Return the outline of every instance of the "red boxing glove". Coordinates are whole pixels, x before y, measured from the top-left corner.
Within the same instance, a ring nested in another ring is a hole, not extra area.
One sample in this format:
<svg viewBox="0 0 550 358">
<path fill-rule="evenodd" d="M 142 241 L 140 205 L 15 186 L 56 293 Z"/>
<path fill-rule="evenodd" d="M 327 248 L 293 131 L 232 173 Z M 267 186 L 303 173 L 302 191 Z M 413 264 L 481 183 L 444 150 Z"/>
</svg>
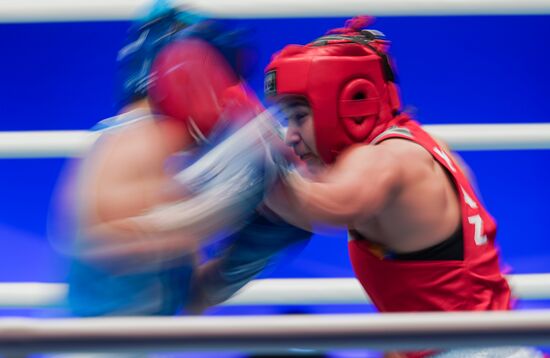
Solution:
<svg viewBox="0 0 550 358">
<path fill-rule="evenodd" d="M 149 89 L 149 95 L 153 107 L 165 115 L 183 121 L 196 141 L 204 141 L 221 118 L 236 119 L 235 115 L 244 115 L 243 111 L 249 112 L 256 111 L 256 106 L 260 106 L 259 101 L 249 98 L 253 98 L 222 55 L 217 49 L 206 42 L 198 39 L 186 39 L 169 44 L 159 54 L 152 66 L 152 82 Z"/>
<path fill-rule="evenodd" d="M 222 118 L 227 119 L 241 125 L 247 122 L 256 116 L 264 110 L 263 106 L 252 90 L 243 82 L 239 82 L 239 83 L 226 89 L 222 96 L 223 110 Z"/>
</svg>

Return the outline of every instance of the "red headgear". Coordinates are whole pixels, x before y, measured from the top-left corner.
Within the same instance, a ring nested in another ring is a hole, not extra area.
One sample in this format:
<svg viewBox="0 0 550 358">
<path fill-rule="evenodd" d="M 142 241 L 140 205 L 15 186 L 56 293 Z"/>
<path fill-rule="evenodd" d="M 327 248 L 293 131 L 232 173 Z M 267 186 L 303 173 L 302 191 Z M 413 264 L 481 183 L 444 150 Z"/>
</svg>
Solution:
<svg viewBox="0 0 550 358">
<path fill-rule="evenodd" d="M 276 54 L 266 69 L 265 86 L 266 96 L 271 97 L 281 95 L 296 95 L 305 97 L 312 108 L 317 149 L 324 162 L 331 163 L 342 150 L 354 143 L 369 142 L 390 126 L 400 107 L 399 97 L 392 68 L 386 53 L 389 45 L 383 34 L 375 30 L 360 30 L 352 27 L 358 24 L 365 25 L 362 21 L 348 22 L 348 29 L 339 29 L 305 46 L 291 45 L 284 48 L 280 53 Z"/>
</svg>

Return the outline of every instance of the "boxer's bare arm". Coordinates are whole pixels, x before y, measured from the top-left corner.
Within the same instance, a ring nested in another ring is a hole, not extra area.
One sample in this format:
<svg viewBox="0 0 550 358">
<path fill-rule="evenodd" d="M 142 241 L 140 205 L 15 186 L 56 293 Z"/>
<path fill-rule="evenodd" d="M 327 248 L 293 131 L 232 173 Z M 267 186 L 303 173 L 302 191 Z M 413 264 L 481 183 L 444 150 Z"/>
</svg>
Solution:
<svg viewBox="0 0 550 358">
<path fill-rule="evenodd" d="M 389 245 L 395 250 L 406 252 L 418 250 L 437 244 L 441 238 L 446 237 L 456 230 L 460 215 L 459 205 L 452 184 L 442 168 L 427 151 L 420 146 L 409 141 L 391 138 L 376 146 L 356 146 L 341 155 L 334 166 L 330 167 L 315 183 L 295 175 L 287 179 L 287 186 L 283 192 L 287 200 L 280 200 L 283 205 L 271 206 L 272 201 L 268 202 L 271 208 L 286 219 L 286 215 L 297 221 L 352 227 L 361 233 L 368 233 L 373 240 Z"/>
<path fill-rule="evenodd" d="M 326 170 L 315 182 L 307 180 L 299 175 L 290 174 L 287 179 L 287 188 L 277 192 L 267 201 L 270 208 L 286 219 L 290 216 L 289 221 L 300 222 L 301 228 L 310 223 L 322 222 L 330 225 L 345 226 L 376 214 L 391 200 L 401 184 L 400 165 L 399 160 L 391 152 L 380 146 L 368 146 L 363 145 L 352 147 L 342 154 L 334 165 Z"/>
</svg>

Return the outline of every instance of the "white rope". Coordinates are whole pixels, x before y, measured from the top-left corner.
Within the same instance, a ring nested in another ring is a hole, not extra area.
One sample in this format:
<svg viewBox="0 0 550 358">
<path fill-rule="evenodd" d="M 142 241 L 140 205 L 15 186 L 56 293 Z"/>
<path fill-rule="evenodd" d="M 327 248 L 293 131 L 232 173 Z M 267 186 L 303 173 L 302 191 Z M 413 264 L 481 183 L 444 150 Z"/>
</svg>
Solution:
<svg viewBox="0 0 550 358">
<path fill-rule="evenodd" d="M 312 0 L 264 0 L 260 1 L 244 0 L 174 0 L 174 2 L 189 4 L 200 13 L 219 18 L 264 18 L 287 17 L 344 17 L 362 14 L 369 14 L 378 16 L 453 15 L 475 15 L 484 14 L 489 15 L 512 14 L 550 14 L 550 3 L 546 0 L 485 0 L 481 1 L 475 0 L 355 0 L 324 1 Z M 143 7 L 152 2 L 149 0 L 0 0 L 0 22 L 25 22 L 127 20 L 135 18 Z"/>
<path fill-rule="evenodd" d="M 58 283 L 10 283 L 0 283 L 0 307 L 19 308 L 32 308 L 55 307 L 64 306 L 68 290 L 66 284 Z"/>
<path fill-rule="evenodd" d="M 455 150 L 492 150 L 515 149 L 550 149 L 550 123 L 528 124 L 497 124 L 445 125 L 427 125 L 423 127 L 433 135 L 444 140 Z"/>
<path fill-rule="evenodd" d="M 529 149 L 550 149 L 550 123 L 533 123 L 529 124 L 472 124 L 450 125 L 424 125 L 425 130 L 448 143 L 455 150 L 484 150 Z M 0 158 L 37 158 L 60 157 L 77 157 L 83 155 L 87 149 L 91 146 L 98 136 L 98 132 L 78 131 L 29 131 L 25 132 L 0 132 Z"/>
<path fill-rule="evenodd" d="M 325 315 L 190 317 L 155 318 L 151 317 L 68 319 L 52 319 L 8 318 L 0 319 L 0 351 L 4 353 L 20 353 L 64 351 L 130 350 L 218 351 L 222 350 L 287 352 L 291 348 L 300 349 L 335 350 L 346 348 L 403 349 L 434 349 L 483 346 L 514 345 L 550 345 L 550 310 L 543 311 L 488 312 Z"/>
<path fill-rule="evenodd" d="M 98 136 L 98 132 L 80 131 L 22 131 L 20 132 L 0 132 L 0 158 L 39 158 L 62 157 L 76 157 L 81 155 L 89 149 Z"/>
<path fill-rule="evenodd" d="M 370 304 L 369 300 L 358 281 L 353 278 L 316 278 L 314 279 L 265 279 L 252 281 L 233 297 L 223 304 L 227 306 L 258 305 L 288 305 L 343 304 Z M 57 283 L 0 283 L 0 307 L 23 308 L 62 307 L 65 303 L 67 288 L 65 284 Z M 525 300 L 550 299 L 550 274 L 523 274 L 507 276 L 515 297 Z"/>
</svg>

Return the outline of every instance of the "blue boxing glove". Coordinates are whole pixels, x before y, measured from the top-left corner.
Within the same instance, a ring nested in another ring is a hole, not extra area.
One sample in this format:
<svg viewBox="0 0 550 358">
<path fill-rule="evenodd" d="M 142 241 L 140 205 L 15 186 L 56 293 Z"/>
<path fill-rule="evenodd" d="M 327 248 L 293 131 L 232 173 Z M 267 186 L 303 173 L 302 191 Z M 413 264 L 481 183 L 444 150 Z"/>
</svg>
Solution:
<svg viewBox="0 0 550 358">
<path fill-rule="evenodd" d="M 301 248 L 305 247 L 312 235 L 311 233 L 288 224 L 271 212 L 255 213 L 243 228 L 228 238 L 229 246 L 217 257 L 195 271 L 190 297 L 189 308 L 193 311 L 200 312 L 208 307 L 221 303 L 228 299 L 252 280 L 271 268 L 278 255 L 290 248 L 297 245 Z"/>
</svg>

